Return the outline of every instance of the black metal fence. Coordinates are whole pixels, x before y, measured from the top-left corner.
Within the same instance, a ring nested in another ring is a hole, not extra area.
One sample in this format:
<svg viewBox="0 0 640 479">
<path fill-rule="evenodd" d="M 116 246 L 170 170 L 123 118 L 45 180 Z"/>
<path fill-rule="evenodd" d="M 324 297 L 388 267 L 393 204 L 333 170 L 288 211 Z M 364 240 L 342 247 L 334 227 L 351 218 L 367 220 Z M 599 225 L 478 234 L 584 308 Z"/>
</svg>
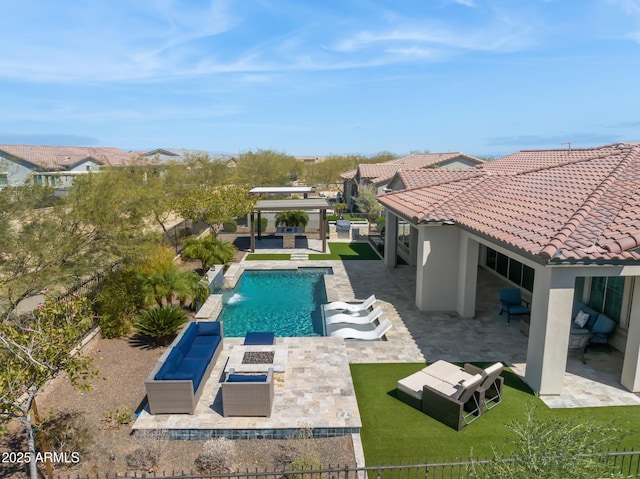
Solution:
<svg viewBox="0 0 640 479">
<path fill-rule="evenodd" d="M 114 479 L 123 478 L 186 479 L 279 479 L 284 478 L 295 479 L 473 479 L 497 477 L 488 472 L 486 467 L 493 461 L 487 459 L 481 460 L 454 462 L 428 463 L 408 465 L 375 466 L 358 468 L 342 467 L 331 467 L 322 469 L 306 470 L 254 471 L 237 472 L 224 474 L 207 474 L 192 472 L 164 472 L 119 474 L 111 473 L 94 473 L 89 475 L 67 474 L 55 475 L 55 479 Z M 603 477 L 640 478 L 640 451 L 631 450 L 609 451 L 599 455 L 584 455 L 603 463 L 608 474 Z M 505 463 L 514 462 L 514 459 L 501 459 Z M 592 477 L 586 474 L 578 479 L 586 479 Z M 568 461 L 575 460 L 569 457 Z"/>
</svg>

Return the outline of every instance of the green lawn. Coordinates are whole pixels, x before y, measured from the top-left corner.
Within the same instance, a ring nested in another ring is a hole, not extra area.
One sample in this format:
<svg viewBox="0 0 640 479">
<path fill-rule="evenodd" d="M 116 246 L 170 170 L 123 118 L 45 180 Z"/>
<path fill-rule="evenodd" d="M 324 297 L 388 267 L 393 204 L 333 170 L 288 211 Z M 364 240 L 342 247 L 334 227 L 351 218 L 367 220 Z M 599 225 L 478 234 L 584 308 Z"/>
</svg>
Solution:
<svg viewBox="0 0 640 479">
<path fill-rule="evenodd" d="M 351 370 L 362 421 L 361 434 L 367 465 L 432 462 L 457 459 L 466 460 L 472 457 L 483 457 L 491 454 L 491 444 L 501 451 L 513 440 L 513 434 L 506 426 L 512 421 L 524 419 L 527 406 L 535 406 L 539 415 L 550 418 L 571 418 L 578 421 L 592 418 L 605 425 L 613 425 L 629 433 L 624 439 L 611 437 L 611 448 L 632 447 L 640 444 L 640 406 L 564 409 L 550 409 L 532 393 L 528 386 L 513 372 L 504 370 L 505 384 L 502 403 L 459 432 L 448 427 L 398 400 L 395 395 L 397 381 L 423 368 L 423 363 L 392 364 L 351 364 Z"/>
<path fill-rule="evenodd" d="M 246 256 L 245 261 L 253 261 L 274 260 L 290 260 L 291 256 L 290 254 L 277 254 L 255 253 L 251 253 Z"/>
<path fill-rule="evenodd" d="M 351 243 L 332 242 L 328 243 L 330 254 L 309 254 L 309 260 L 379 260 L 380 258 L 371 247 L 368 243 Z"/>
</svg>

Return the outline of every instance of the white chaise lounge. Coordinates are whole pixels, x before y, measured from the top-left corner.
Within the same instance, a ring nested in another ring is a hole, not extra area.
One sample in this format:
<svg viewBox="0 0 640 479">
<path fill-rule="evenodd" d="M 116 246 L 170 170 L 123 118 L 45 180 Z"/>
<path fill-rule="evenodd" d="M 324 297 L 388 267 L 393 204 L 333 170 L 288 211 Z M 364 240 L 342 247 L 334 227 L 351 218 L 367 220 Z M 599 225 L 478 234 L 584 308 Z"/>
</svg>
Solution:
<svg viewBox="0 0 640 479">
<path fill-rule="evenodd" d="M 337 301 L 322 305 L 325 312 L 332 311 L 342 311 L 348 313 L 358 313 L 364 311 L 366 311 L 373 306 L 376 301 L 375 295 L 371 295 L 371 296 L 361 303 L 349 303 L 341 301 Z"/>
<path fill-rule="evenodd" d="M 357 314 L 335 313 L 331 314 L 330 312 L 325 313 L 325 325 L 327 326 L 335 324 L 358 324 L 363 325 L 372 323 L 384 313 L 380 307 L 376 307 L 367 314 L 355 315 Z"/>
<path fill-rule="evenodd" d="M 332 327 L 328 332 L 329 336 L 347 339 L 370 340 L 379 340 L 389 331 L 392 325 L 388 318 L 382 321 L 375 329 L 371 329 L 370 325 L 366 328 L 362 325 L 350 325 L 336 328 Z"/>
</svg>

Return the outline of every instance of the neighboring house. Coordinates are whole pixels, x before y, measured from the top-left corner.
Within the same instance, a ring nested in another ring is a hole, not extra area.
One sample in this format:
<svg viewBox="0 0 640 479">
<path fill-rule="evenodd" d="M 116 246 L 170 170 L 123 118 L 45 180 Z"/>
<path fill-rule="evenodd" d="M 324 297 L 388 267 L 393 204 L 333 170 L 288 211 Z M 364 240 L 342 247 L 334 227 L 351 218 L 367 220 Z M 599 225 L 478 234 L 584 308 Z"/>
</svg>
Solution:
<svg viewBox="0 0 640 479">
<path fill-rule="evenodd" d="M 483 163 L 483 160 L 458 152 L 452 153 L 442 153 L 414 154 L 382 163 L 372 164 L 360 164 L 357 169 L 341 174 L 343 181 L 344 202 L 351 208 L 354 200 L 357 195 L 358 189 L 366 185 L 373 185 L 380 194 L 388 188 L 388 184 L 397 172 L 402 170 L 429 169 L 439 168 L 446 169 L 455 169 L 468 168 Z"/>
<path fill-rule="evenodd" d="M 523 151 L 462 171 L 427 170 L 398 172 L 391 184 L 407 187 L 378 197 L 386 211 L 385 264 L 393 268 L 400 257 L 416 268 L 415 305 L 422 311 L 455 311 L 461 317 L 472 318 L 475 313 L 478 265 L 492 271 L 531 295 L 531 312 L 525 380 L 539 394 L 554 395 L 563 393 L 573 302 L 578 299 L 619 323 L 609 343 L 624 354 L 620 382 L 631 391 L 640 392 L 640 143 L 622 143 L 587 149 Z"/>
<path fill-rule="evenodd" d="M 15 186 L 23 184 L 27 181 L 32 181 L 39 184 L 48 184 L 60 189 L 68 188 L 76 175 L 98 170 L 105 166 L 122 166 L 130 164 L 134 158 L 134 154 L 115 148 L 50 146 L 10 145 L 0 145 L 0 186 Z"/>
<path fill-rule="evenodd" d="M 233 155 L 225 154 L 215 154 L 203 150 L 191 149 L 181 149 L 159 148 L 145 152 L 137 152 L 138 156 L 146 158 L 162 163 L 173 162 L 178 163 L 182 163 L 189 157 L 204 156 L 208 156 L 210 159 L 220 161 L 227 164 L 228 168 L 236 167 L 236 160 Z"/>
</svg>

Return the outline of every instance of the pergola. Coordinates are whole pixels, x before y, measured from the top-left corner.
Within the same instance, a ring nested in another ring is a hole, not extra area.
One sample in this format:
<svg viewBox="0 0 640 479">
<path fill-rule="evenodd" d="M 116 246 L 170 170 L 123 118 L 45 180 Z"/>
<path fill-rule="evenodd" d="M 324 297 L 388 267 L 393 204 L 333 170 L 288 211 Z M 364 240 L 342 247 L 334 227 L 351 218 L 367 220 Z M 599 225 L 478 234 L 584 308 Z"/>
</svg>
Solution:
<svg viewBox="0 0 640 479">
<path fill-rule="evenodd" d="M 250 246 L 251 252 L 255 252 L 255 215 L 257 212 L 258 220 L 259 225 L 262 212 L 276 212 L 292 210 L 318 210 L 320 213 L 320 236 L 322 240 L 322 252 L 326 253 L 326 212 L 331 206 L 327 200 L 323 198 L 303 199 L 269 200 L 261 200 L 256 203 L 250 214 Z M 261 231 L 258 231 L 258 239 L 261 239 Z"/>
</svg>

